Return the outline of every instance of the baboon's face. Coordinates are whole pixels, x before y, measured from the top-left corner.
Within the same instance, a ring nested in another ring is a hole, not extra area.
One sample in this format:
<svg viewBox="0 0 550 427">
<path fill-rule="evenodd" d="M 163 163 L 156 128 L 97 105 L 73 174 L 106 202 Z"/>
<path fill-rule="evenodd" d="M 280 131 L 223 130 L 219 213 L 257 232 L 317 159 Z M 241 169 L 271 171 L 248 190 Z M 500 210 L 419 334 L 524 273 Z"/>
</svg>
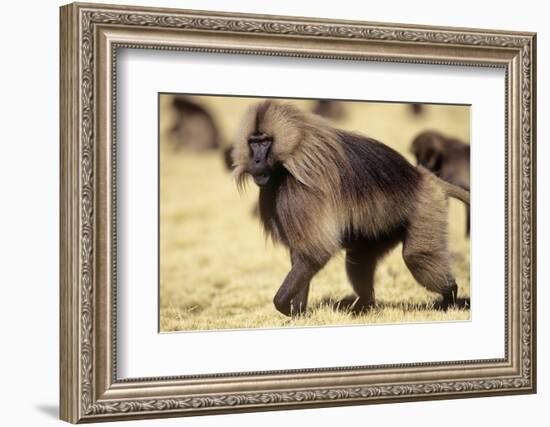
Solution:
<svg viewBox="0 0 550 427">
<path fill-rule="evenodd" d="M 273 137 L 264 133 L 254 133 L 248 137 L 249 157 L 247 168 L 247 172 L 253 177 L 254 181 L 258 186 L 263 187 L 268 185 L 272 182 L 274 174 L 276 170 L 276 165 L 272 153 L 273 144 L 274 142 Z"/>
</svg>

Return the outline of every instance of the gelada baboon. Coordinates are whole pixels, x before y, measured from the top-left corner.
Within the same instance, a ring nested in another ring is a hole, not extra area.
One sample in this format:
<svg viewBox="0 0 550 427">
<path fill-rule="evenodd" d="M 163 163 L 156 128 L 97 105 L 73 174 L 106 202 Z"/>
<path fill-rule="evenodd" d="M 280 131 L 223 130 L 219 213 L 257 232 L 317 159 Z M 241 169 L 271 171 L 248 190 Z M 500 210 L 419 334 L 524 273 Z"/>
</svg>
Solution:
<svg viewBox="0 0 550 427">
<path fill-rule="evenodd" d="M 470 145 L 463 142 L 457 139 L 447 137 L 435 131 L 425 131 L 418 135 L 413 141 L 411 147 L 411 151 L 415 156 L 418 164 L 430 170 L 440 178 L 450 183 L 460 187 L 468 191 L 470 190 Z M 469 206 L 466 206 L 466 235 L 469 235 L 470 229 L 470 211 Z"/>
<path fill-rule="evenodd" d="M 413 115 L 420 115 L 423 113 L 424 109 L 424 105 L 419 103 L 409 103 L 408 106 L 410 110 Z"/>
<path fill-rule="evenodd" d="M 286 315 L 303 313 L 306 308 L 310 279 L 342 248 L 346 250 L 346 267 L 349 279 L 358 297 L 355 308 L 366 308 L 374 303 L 374 274 L 377 261 L 399 242 L 403 242 L 403 257 L 414 278 L 429 290 L 443 295 L 443 307 L 456 301 L 457 287 L 451 268 L 447 244 L 447 195 L 469 203 L 469 193 L 438 178 L 423 167 L 414 167 L 393 149 L 373 139 L 333 128 L 323 119 L 313 114 L 305 113 L 290 105 L 268 100 L 251 108 L 245 115 L 233 150 L 234 172 L 238 185 L 242 189 L 249 174 L 260 188 L 259 201 L 261 219 L 267 233 L 276 241 L 281 242 L 289 249 L 292 267 L 274 298 L 275 308 Z"/>
<path fill-rule="evenodd" d="M 219 132 L 213 117 L 205 108 L 185 97 L 181 96 L 175 96 L 172 102 L 172 106 L 176 114 L 174 124 L 170 131 L 173 138 L 173 145 L 175 150 L 179 150 L 184 147 L 195 151 L 204 151 L 218 148 L 220 144 Z"/>
<path fill-rule="evenodd" d="M 343 119 L 346 115 L 345 108 L 342 102 L 331 100 L 318 100 L 315 104 L 312 111 L 316 114 L 329 119 L 335 121 Z"/>
</svg>

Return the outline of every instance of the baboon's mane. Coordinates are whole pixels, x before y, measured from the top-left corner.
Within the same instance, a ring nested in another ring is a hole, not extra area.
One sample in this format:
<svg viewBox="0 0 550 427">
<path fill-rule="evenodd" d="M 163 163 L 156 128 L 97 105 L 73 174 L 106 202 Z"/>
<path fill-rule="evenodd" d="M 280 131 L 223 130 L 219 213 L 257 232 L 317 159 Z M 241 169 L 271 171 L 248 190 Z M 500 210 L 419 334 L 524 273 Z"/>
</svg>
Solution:
<svg viewBox="0 0 550 427">
<path fill-rule="evenodd" d="M 273 155 L 287 172 L 280 180 L 278 187 L 274 189 L 262 189 L 260 193 L 260 214 L 267 233 L 295 250 L 321 258 L 331 255 L 343 245 L 344 236 L 359 234 L 373 238 L 402 227 L 413 208 L 412 195 L 418 187 L 420 172 L 397 152 L 378 141 L 334 128 L 328 121 L 313 114 L 304 112 L 291 105 L 267 100 L 251 109 L 244 120 L 234 153 L 235 169 L 234 173 L 240 185 L 244 185 L 249 154 L 246 140 L 250 134 L 258 132 L 273 136 Z"/>
</svg>

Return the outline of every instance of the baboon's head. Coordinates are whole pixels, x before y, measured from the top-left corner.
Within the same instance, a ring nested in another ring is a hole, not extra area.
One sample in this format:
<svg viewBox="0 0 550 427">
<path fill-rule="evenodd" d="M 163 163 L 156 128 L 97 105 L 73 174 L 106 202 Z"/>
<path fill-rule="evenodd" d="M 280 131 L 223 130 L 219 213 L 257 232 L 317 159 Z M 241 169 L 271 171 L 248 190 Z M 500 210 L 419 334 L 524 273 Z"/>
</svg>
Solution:
<svg viewBox="0 0 550 427">
<path fill-rule="evenodd" d="M 272 136 L 263 132 L 255 132 L 248 136 L 249 156 L 247 171 L 253 178 L 255 183 L 259 186 L 263 186 L 268 185 L 273 176 L 277 166 L 277 162 L 272 153 L 272 148 L 274 140 Z"/>
<path fill-rule="evenodd" d="M 302 113 L 296 108 L 290 105 L 268 100 L 254 106 L 250 108 L 241 122 L 232 155 L 233 157 L 234 173 L 240 183 L 244 181 L 246 175 L 250 175 L 258 186 L 263 187 L 275 184 L 277 180 L 285 171 L 285 163 L 290 159 L 300 143 L 302 136 Z"/>
<path fill-rule="evenodd" d="M 414 140 L 411 146 L 411 151 L 415 156 L 418 164 L 430 170 L 435 173 L 439 172 L 442 166 L 443 160 L 443 152 L 444 148 L 442 143 L 443 137 L 439 133 L 432 131 L 427 131 L 418 135 Z"/>
</svg>

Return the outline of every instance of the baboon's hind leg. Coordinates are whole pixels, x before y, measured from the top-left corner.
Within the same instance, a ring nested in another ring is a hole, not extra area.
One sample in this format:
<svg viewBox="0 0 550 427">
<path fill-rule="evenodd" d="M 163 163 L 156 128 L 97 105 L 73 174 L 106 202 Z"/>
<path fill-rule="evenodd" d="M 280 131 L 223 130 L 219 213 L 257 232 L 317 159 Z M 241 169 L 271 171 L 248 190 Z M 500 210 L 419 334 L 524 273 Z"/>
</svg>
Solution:
<svg viewBox="0 0 550 427">
<path fill-rule="evenodd" d="M 443 297 L 442 306 L 445 309 L 456 302 L 457 294 L 457 285 L 451 267 L 450 258 L 447 245 L 446 213 L 439 215 L 428 215 L 424 217 L 420 216 L 413 219 L 408 228 L 403 244 L 403 257 L 406 264 L 415 279 L 422 285 L 432 292 L 440 293 Z"/>
<path fill-rule="evenodd" d="M 374 289 L 374 277 L 377 261 L 377 259 L 369 255 L 368 252 L 359 250 L 348 250 L 346 254 L 346 270 L 348 278 L 358 298 L 353 309 L 360 311 L 374 305 L 375 300 Z"/>
<path fill-rule="evenodd" d="M 346 271 L 350 282 L 354 290 L 358 297 L 358 299 L 354 306 L 354 311 L 360 312 L 374 305 L 375 301 L 374 278 L 377 264 L 386 253 L 397 244 L 398 239 L 393 237 L 382 241 L 366 241 L 346 251 Z"/>
</svg>

